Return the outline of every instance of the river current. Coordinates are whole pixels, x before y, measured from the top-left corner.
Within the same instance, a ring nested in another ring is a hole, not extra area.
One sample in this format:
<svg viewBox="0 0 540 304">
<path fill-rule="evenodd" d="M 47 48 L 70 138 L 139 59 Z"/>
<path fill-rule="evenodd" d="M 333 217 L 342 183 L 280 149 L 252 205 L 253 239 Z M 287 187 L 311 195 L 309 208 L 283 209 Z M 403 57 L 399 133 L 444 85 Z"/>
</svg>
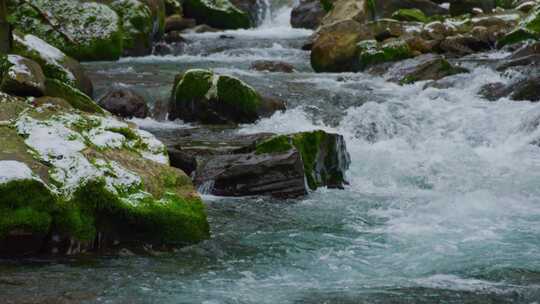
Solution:
<svg viewBox="0 0 540 304">
<path fill-rule="evenodd" d="M 352 160 L 346 190 L 321 189 L 300 200 L 282 202 L 260 197 L 242 198 L 205 197 L 212 234 L 211 240 L 175 252 L 153 256 L 126 256 L 56 260 L 1 261 L 0 266 L 0 303 L 283 303 L 540 303 L 540 147 L 531 143 L 540 140 L 540 104 L 502 99 L 491 103 L 477 96 L 478 89 L 485 83 L 509 81 L 490 69 L 470 63 L 471 73 L 451 77 L 452 88 L 424 88 L 425 83 L 400 86 L 363 73 L 314 74 L 309 65 L 309 53 L 300 49 L 312 32 L 289 28 L 288 21 L 290 10 L 280 9 L 257 29 L 186 35 L 191 42 L 183 55 L 124 58 L 117 62 L 85 63 L 94 81 L 98 98 L 113 84 L 137 90 L 151 102 L 168 99 L 175 74 L 189 68 L 210 68 L 217 72 L 237 76 L 264 94 L 287 100 L 288 111 L 232 131 L 246 134 L 261 132 L 287 133 L 308 130 L 321 129 L 344 134 Z M 298 72 L 291 74 L 249 71 L 250 63 L 260 59 L 285 61 L 295 66 Z M 181 122 L 163 122 L 147 119 L 133 122 L 157 134 L 166 130 L 193 127 Z M 492 60 L 505 55 L 498 52 L 481 55 Z"/>
</svg>

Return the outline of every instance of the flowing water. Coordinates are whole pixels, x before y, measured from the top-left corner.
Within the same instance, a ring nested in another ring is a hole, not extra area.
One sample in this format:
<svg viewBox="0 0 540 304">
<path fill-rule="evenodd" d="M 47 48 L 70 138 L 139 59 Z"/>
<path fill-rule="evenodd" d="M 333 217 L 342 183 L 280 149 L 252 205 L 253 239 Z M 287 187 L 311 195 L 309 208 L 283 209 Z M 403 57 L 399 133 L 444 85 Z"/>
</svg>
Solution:
<svg viewBox="0 0 540 304">
<path fill-rule="evenodd" d="M 264 131 L 283 133 L 322 128 L 345 135 L 353 163 L 348 174 L 350 184 L 344 191 L 321 189 L 300 200 L 280 202 L 264 198 L 224 198 L 205 196 L 212 232 L 211 240 L 175 252 L 154 257 L 131 256 L 59 260 L 1 261 L 0 266 L 0 294 L 7 303 L 230 303 L 540 303 L 540 148 L 530 143 L 540 139 L 540 104 L 503 100 L 491 103 L 477 97 L 478 87 L 490 81 L 508 81 L 487 68 L 471 66 L 472 73 L 451 77 L 454 87 L 447 89 L 423 88 L 423 84 L 399 86 L 365 74 L 314 74 L 309 65 L 309 53 L 299 49 L 312 32 L 288 28 L 288 11 L 282 9 L 258 29 L 227 32 L 229 39 L 219 39 L 219 34 L 199 34 L 186 37 L 192 42 L 185 55 L 123 59 L 117 62 L 87 64 L 100 95 L 112 84 L 132 87 L 151 101 L 167 100 L 175 74 L 188 68 L 201 67 L 237 76 L 256 87 L 260 92 L 287 100 L 289 111 L 231 132 L 252 133 Z M 255 72 L 248 69 L 251 62 L 259 59 L 281 60 L 293 64 L 299 72 L 292 74 Z M 158 122 L 148 119 L 135 122 L 157 134 L 166 130 L 191 127 L 179 122 Z M 493 59 L 501 54 L 485 55 Z"/>
</svg>

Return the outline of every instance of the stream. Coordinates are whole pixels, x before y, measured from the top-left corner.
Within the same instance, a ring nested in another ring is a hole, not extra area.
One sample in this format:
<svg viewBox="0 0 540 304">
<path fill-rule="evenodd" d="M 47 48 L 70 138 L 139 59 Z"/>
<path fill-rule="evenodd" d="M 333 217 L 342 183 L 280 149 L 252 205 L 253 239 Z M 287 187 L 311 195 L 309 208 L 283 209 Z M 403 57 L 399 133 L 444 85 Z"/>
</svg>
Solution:
<svg viewBox="0 0 540 304">
<path fill-rule="evenodd" d="M 312 32 L 288 26 L 290 9 L 282 8 L 257 29 L 186 35 L 190 43 L 183 55 L 124 58 L 116 62 L 85 63 L 99 98 L 111 85 L 126 86 L 139 92 L 150 102 L 168 99 L 175 74 L 190 68 L 210 68 L 219 73 L 234 75 L 255 87 L 261 94 L 287 100 L 288 110 L 253 124 L 227 131 L 245 134 L 261 132 L 285 133 L 321 129 L 345 135 L 352 162 L 347 178 L 350 183 L 345 190 L 321 189 L 300 200 L 278 201 L 263 197 L 227 198 L 205 195 L 212 235 L 211 240 L 170 253 L 154 256 L 137 256 L 70 258 L 59 260 L 36 259 L 0 262 L 0 288 L 4 303 L 296 303 L 540 303 L 540 147 L 530 143 L 540 139 L 540 104 L 502 99 L 491 103 L 477 96 L 478 88 L 487 83 L 508 81 L 493 70 L 470 64 L 471 73 L 452 76 L 453 87 L 424 89 L 425 83 L 400 86 L 363 73 L 315 74 L 309 65 L 309 53 L 300 49 Z M 290 74 L 251 71 L 249 67 L 254 60 L 282 60 L 295 66 L 297 72 Z M 160 122 L 150 119 L 132 121 L 159 136 L 194 126 L 180 122 Z M 482 55 L 495 60 L 501 54 L 491 53 Z"/>
</svg>

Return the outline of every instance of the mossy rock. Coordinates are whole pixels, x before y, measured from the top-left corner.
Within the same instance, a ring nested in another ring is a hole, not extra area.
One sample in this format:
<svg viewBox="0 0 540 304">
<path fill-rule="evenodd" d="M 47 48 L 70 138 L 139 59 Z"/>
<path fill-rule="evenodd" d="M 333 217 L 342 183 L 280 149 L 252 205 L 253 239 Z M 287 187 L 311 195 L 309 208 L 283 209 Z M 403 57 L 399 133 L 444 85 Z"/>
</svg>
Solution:
<svg viewBox="0 0 540 304">
<path fill-rule="evenodd" d="M 19 96 L 31 96 L 38 97 L 44 95 L 45 85 L 45 77 L 41 68 L 36 62 L 18 55 L 8 55 L 6 56 L 0 56 L 0 91 L 1 91 Z"/>
<path fill-rule="evenodd" d="M 13 245 L 14 237 L 25 233 L 31 236 L 26 242 L 48 243 L 36 247 L 52 252 L 69 253 L 74 251 L 58 249 L 47 236 L 58 236 L 89 250 L 99 234 L 100 245 L 110 245 L 120 242 L 121 246 L 150 244 L 168 246 L 188 244 L 208 238 L 209 230 L 203 203 L 193 187 L 190 178 L 180 170 L 169 167 L 165 146 L 148 133 L 134 128 L 109 116 L 93 115 L 51 104 L 38 107 L 28 105 L 24 100 L 1 95 L 0 112 L 10 123 L 0 134 L 0 244 Z"/>
<path fill-rule="evenodd" d="M 540 39 L 540 5 L 539 5 L 532 9 L 528 16 L 524 18 L 516 28 L 497 41 L 497 46 L 500 47 L 521 42 L 528 40 L 536 40 Z"/>
<path fill-rule="evenodd" d="M 401 21 L 405 21 L 420 22 L 424 23 L 429 21 L 429 19 L 421 10 L 417 9 L 400 9 L 398 10 L 392 14 L 392 18 Z"/>
<path fill-rule="evenodd" d="M 81 64 L 58 49 L 39 38 L 33 35 L 28 34 L 26 35 L 19 32 L 14 32 L 14 43 L 12 52 L 35 61 L 40 65 L 44 73 L 47 78 L 56 79 L 66 84 L 77 88 L 91 97 L 93 93 L 93 86 L 91 81 L 86 74 Z"/>
<path fill-rule="evenodd" d="M 173 119 L 180 118 L 186 121 L 194 121 L 212 124 L 243 123 L 248 123 L 253 122 L 260 118 L 265 108 L 266 102 L 261 97 L 253 88 L 242 81 L 231 76 L 216 74 L 208 70 L 192 69 L 183 74 L 177 81 L 174 87 L 171 103 L 170 118 Z"/>
<path fill-rule="evenodd" d="M 122 24 L 124 55 L 129 56 L 140 56 L 150 54 L 151 52 L 154 33 L 154 19 L 152 15 L 152 12 L 148 5 L 138 0 L 112 0 L 109 5 L 119 16 Z"/>
<path fill-rule="evenodd" d="M 327 133 L 321 130 L 316 131 L 304 132 L 288 135 L 281 135 L 270 138 L 256 144 L 255 153 L 259 155 L 262 154 L 282 153 L 294 149 L 298 150 L 302 158 L 306 180 L 310 189 L 313 190 L 323 186 L 336 187 L 342 187 L 345 182 L 344 172 L 348 169 L 350 163 L 350 159 L 342 136 L 335 134 Z"/>
<path fill-rule="evenodd" d="M 414 55 L 412 51 L 406 42 L 399 39 L 395 39 L 383 43 L 379 43 L 375 40 L 366 40 L 359 43 L 357 45 L 359 61 L 359 68 L 364 69 L 379 64 L 387 62 L 394 62 L 413 57 Z"/>
<path fill-rule="evenodd" d="M 419 81 L 436 80 L 434 81 L 450 76 L 470 72 L 465 68 L 454 65 L 441 56 L 429 54 L 425 54 L 409 60 L 411 62 L 406 62 L 395 64 L 398 66 L 393 68 L 397 70 L 398 77 L 389 80 L 397 82 L 402 85 L 411 84 Z"/>
<path fill-rule="evenodd" d="M 19 31 L 36 35 L 70 56 L 79 60 L 116 60 L 123 54 L 123 41 L 124 36 L 121 29 L 121 23 L 117 14 L 107 5 L 93 2 L 83 2 L 67 0 L 31 0 L 27 1 L 11 0 L 9 8 L 10 14 L 9 19 Z"/>
<path fill-rule="evenodd" d="M 61 98 L 67 101 L 75 108 L 85 112 L 92 113 L 98 113 L 103 114 L 104 110 L 93 100 L 88 96 L 82 92 L 77 89 L 62 82 L 56 79 L 51 79 L 47 78 L 45 81 L 45 94 L 48 96 Z"/>
<path fill-rule="evenodd" d="M 228 0 L 185 0 L 183 3 L 183 7 L 184 15 L 187 17 L 196 19 L 198 24 L 206 24 L 212 27 L 220 29 L 235 29 L 248 28 L 252 26 L 249 14 L 239 9 Z"/>
</svg>

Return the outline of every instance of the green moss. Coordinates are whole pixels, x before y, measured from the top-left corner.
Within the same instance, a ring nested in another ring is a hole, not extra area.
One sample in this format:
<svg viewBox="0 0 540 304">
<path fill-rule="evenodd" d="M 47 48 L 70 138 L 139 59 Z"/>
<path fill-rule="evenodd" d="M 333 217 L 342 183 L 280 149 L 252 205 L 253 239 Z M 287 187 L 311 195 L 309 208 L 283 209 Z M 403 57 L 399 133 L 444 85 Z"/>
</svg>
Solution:
<svg viewBox="0 0 540 304">
<path fill-rule="evenodd" d="M 392 14 L 392 18 L 401 21 L 405 21 L 422 22 L 424 23 L 429 21 L 429 19 L 421 10 L 417 9 L 400 9 L 398 10 Z"/>
<path fill-rule="evenodd" d="M 395 40 L 381 44 L 380 44 L 375 40 L 366 40 L 357 44 L 359 56 L 359 66 L 361 70 L 380 63 L 397 61 L 413 57 L 412 52 L 407 43 L 401 40 Z"/>
<path fill-rule="evenodd" d="M 304 169 L 309 188 L 313 190 L 317 189 L 320 185 L 318 179 L 315 174 L 315 167 L 318 155 L 321 148 L 321 143 L 325 140 L 327 135 L 324 131 L 318 130 L 318 131 L 298 133 L 293 136 L 293 144 L 298 150 L 301 154 L 304 165 Z"/>
<path fill-rule="evenodd" d="M 499 39 L 497 43 L 498 47 L 502 47 L 506 45 L 509 45 L 517 43 L 528 40 L 536 40 L 540 39 L 540 6 L 536 6 L 522 22 L 518 26 L 518 27 L 500 39 Z"/>
<path fill-rule="evenodd" d="M 132 141 L 133 140 L 140 140 L 140 138 L 131 128 L 127 127 L 123 128 L 111 128 L 107 130 L 109 131 L 121 134 L 128 140 Z"/>
<path fill-rule="evenodd" d="M 185 101 L 199 99 L 205 96 L 212 86 L 212 79 L 214 74 L 210 71 L 206 70 L 190 70 L 185 73 L 178 83 L 176 87 L 176 100 L 180 102 Z"/>
<path fill-rule="evenodd" d="M 47 78 L 45 82 L 46 89 L 44 94 L 48 96 L 61 98 L 69 102 L 74 108 L 85 112 L 92 113 L 96 113 L 105 114 L 104 110 L 98 105 L 88 96 L 77 89 L 62 82 L 58 80 L 54 79 Z"/>
<path fill-rule="evenodd" d="M 332 10 L 334 6 L 333 1 L 331 0 L 320 0 L 322 6 L 325 11 L 328 12 Z"/>
<path fill-rule="evenodd" d="M 124 241 L 139 241 L 157 244 L 166 244 L 171 245 L 192 243 L 208 238 L 209 232 L 204 206 L 197 196 L 192 199 L 182 198 L 173 192 L 166 192 L 160 200 L 156 200 L 151 196 L 147 196 L 139 200 L 129 202 L 127 197 L 123 198 L 113 194 L 107 190 L 103 181 L 92 181 L 81 187 L 75 192 L 73 200 L 69 202 L 69 207 L 66 212 L 70 212 L 71 216 L 62 217 L 67 220 L 61 223 L 62 230 L 77 234 L 83 240 L 88 240 L 95 236 L 96 231 L 115 236 Z M 177 187 L 177 181 L 169 176 L 168 186 Z"/>
<path fill-rule="evenodd" d="M 41 182 L 34 180 L 15 180 L 0 185 L 0 239 L 13 230 L 17 229 L 38 234 L 47 234 L 52 220 L 51 214 L 55 205 L 56 199 L 52 193 Z"/>
<path fill-rule="evenodd" d="M 261 98 L 255 90 L 237 78 L 226 76 L 220 76 L 217 85 L 217 95 L 219 101 L 226 107 L 232 107 L 236 110 L 235 112 L 239 113 L 241 117 L 257 117 L 257 111 L 261 102 Z"/>
<path fill-rule="evenodd" d="M 372 20 L 375 20 L 376 18 L 376 11 L 375 0 L 366 0 L 366 10 L 369 14 Z"/>
<path fill-rule="evenodd" d="M 121 0 L 116 0 L 110 3 L 110 7 L 118 13 L 121 21 L 123 37 L 123 45 L 125 49 L 128 49 L 136 47 L 141 43 L 146 48 L 150 48 L 152 37 L 154 24 L 151 10 L 147 5 L 139 1 Z"/>
<path fill-rule="evenodd" d="M 264 141 L 256 146 L 256 154 L 277 153 L 285 152 L 290 150 L 294 147 L 291 143 L 291 139 L 287 136 L 276 136 Z"/>
<path fill-rule="evenodd" d="M 18 30 L 35 35 L 61 50 L 70 56 L 79 60 L 114 60 L 119 58 L 123 51 L 123 34 L 117 17 L 112 10 L 103 4 L 89 3 L 81 3 L 69 0 L 32 0 L 32 6 L 19 1 L 11 1 L 9 6 L 10 20 Z M 45 11 L 52 16 L 45 20 L 43 15 Z M 53 26 L 49 21 L 53 19 Z"/>
</svg>

